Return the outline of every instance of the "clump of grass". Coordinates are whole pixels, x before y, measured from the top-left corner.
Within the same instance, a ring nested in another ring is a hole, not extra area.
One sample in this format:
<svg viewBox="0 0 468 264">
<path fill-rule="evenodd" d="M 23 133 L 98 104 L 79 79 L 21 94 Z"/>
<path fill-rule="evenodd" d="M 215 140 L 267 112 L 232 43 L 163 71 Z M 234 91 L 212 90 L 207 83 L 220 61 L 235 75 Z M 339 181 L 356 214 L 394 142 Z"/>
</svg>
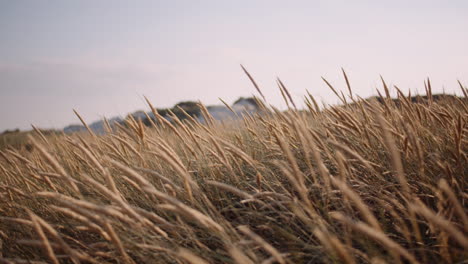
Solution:
<svg viewBox="0 0 468 264">
<path fill-rule="evenodd" d="M 29 149 L 10 149 L 0 151 L 0 263 L 11 263 L 238 263 L 454 263 L 466 261 L 468 257 L 467 188 L 467 151 L 468 107 L 465 88 L 460 84 L 464 98 L 432 95 L 430 81 L 426 82 L 427 96 L 416 99 L 403 95 L 397 87 L 398 98 L 392 99 L 383 80 L 385 95 L 369 100 L 363 100 L 353 93 L 347 76 L 343 70 L 349 98 L 323 79 L 344 104 L 320 109 L 312 95 L 306 97 L 307 110 L 299 110 L 283 82 L 278 79 L 278 84 L 286 102 L 294 107 L 282 112 L 261 100 L 262 112 L 230 123 L 216 121 L 203 111 L 208 124 L 199 123 L 190 118 L 171 123 L 160 117 L 149 128 L 134 120 L 107 135 L 45 135 L 35 128 L 36 134 L 27 141 L 35 147 Z M 255 87 L 266 100 L 251 75 L 243 68 Z"/>
</svg>

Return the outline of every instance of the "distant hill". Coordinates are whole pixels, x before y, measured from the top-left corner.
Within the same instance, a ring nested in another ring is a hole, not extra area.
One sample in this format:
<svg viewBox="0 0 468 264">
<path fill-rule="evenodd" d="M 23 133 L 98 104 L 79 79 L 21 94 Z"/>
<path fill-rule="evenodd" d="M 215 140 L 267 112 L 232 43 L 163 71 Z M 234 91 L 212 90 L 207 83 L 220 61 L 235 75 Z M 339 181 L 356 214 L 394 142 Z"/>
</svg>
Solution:
<svg viewBox="0 0 468 264">
<path fill-rule="evenodd" d="M 410 97 L 404 97 L 406 98 L 413 103 L 427 103 L 431 99 L 436 102 L 443 101 L 465 100 L 468 98 L 463 98 L 455 96 L 456 95 L 440 94 L 433 94 L 430 99 L 427 95 L 418 95 Z M 376 96 L 374 96 L 369 98 L 366 100 L 376 99 L 378 102 L 383 103 L 383 98 Z M 392 98 L 391 100 L 397 105 L 401 103 L 399 99 Z"/>
<path fill-rule="evenodd" d="M 230 106 L 231 109 L 224 105 L 212 105 L 206 107 L 211 116 L 216 120 L 231 120 L 239 118 L 246 113 L 254 113 L 260 110 L 256 100 L 250 97 L 248 98 L 241 97 Z M 205 122 L 198 103 L 191 101 L 177 103 L 173 108 L 163 109 L 156 109 L 159 115 L 172 122 L 172 114 L 182 120 L 186 119 L 188 115 L 202 123 Z M 16 129 L 14 130 L 6 130 L 0 133 L 0 150 L 10 146 L 16 148 L 24 147 L 26 141 L 27 135 L 34 131 L 22 131 Z M 107 120 L 113 130 L 117 124 L 125 126 L 125 119 L 132 118 L 136 120 L 140 120 L 147 126 L 151 126 L 152 122 L 157 123 L 153 113 L 140 110 L 129 114 L 125 118 L 115 117 Z M 73 124 L 66 127 L 59 131 L 55 130 L 41 130 L 43 134 L 49 135 L 52 134 L 58 134 L 63 132 L 67 134 L 86 131 L 86 128 L 82 125 Z M 453 95 L 439 94 L 434 94 L 431 99 L 436 102 L 454 103 L 458 100 L 468 100 L 466 97 L 458 97 Z M 89 124 L 90 129 L 95 133 L 100 135 L 106 133 L 106 127 L 104 119 Z M 426 96 L 415 95 L 406 99 L 414 103 L 418 103 L 427 104 L 430 99 Z M 383 97 L 374 96 L 364 100 L 376 100 L 383 104 Z M 398 99 L 392 98 L 391 100 L 398 106 L 402 102 Z"/>
<path fill-rule="evenodd" d="M 105 123 L 104 119 L 99 121 L 96 121 L 90 124 L 89 125 L 90 128 L 94 133 L 99 134 L 106 134 Z M 64 128 L 63 132 L 67 134 L 78 132 L 86 131 L 86 129 L 83 125 L 79 125 L 73 124 L 75 125 L 70 125 Z M 115 125 L 117 123 L 122 123 L 123 119 L 119 117 L 115 117 L 108 120 L 108 121 L 111 126 Z"/>
<path fill-rule="evenodd" d="M 231 109 L 224 105 L 212 105 L 206 107 L 211 116 L 216 120 L 238 119 L 243 114 L 257 112 L 259 108 L 255 99 L 250 97 L 248 98 L 241 97 L 231 106 Z M 177 104 L 173 107 L 168 109 L 156 109 L 157 113 L 170 122 L 172 121 L 172 114 L 181 120 L 186 119 L 188 115 L 202 123 L 206 122 L 203 117 L 200 105 L 198 103 L 191 101 L 185 101 Z M 117 124 L 124 125 L 125 119 L 132 118 L 136 120 L 141 120 L 146 126 L 150 126 L 153 123 L 157 123 L 157 119 L 151 111 L 146 112 L 141 110 L 128 114 L 125 118 L 115 117 L 108 120 L 108 121 L 112 129 Z M 97 134 L 106 134 L 105 121 L 100 119 L 100 121 L 96 121 L 88 125 L 93 132 Z M 86 128 L 82 125 L 73 124 L 68 126 L 63 129 L 63 132 L 67 134 L 86 131 Z"/>
</svg>

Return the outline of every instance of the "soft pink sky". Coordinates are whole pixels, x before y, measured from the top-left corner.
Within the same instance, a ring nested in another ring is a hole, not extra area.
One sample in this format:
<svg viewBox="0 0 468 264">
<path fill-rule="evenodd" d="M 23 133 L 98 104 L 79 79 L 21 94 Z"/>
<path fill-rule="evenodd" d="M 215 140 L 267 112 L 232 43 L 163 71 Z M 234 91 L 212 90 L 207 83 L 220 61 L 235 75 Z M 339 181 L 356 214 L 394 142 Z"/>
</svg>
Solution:
<svg viewBox="0 0 468 264">
<path fill-rule="evenodd" d="M 142 95 L 149 97 L 157 107 L 170 107 L 182 100 L 200 100 L 207 104 L 218 104 L 218 96 L 230 103 L 241 97 L 257 93 L 239 66 L 241 62 L 256 79 L 270 103 L 282 107 L 283 103 L 275 82 L 277 75 L 283 80 L 295 99 L 300 101 L 306 89 L 319 99 L 329 103 L 338 102 L 319 77 L 324 76 L 339 89 L 346 89 L 340 68 L 345 67 L 355 93 L 364 97 L 375 95 L 375 88 L 381 88 L 379 73 L 389 82 L 405 90 L 424 92 L 423 79 L 430 76 L 435 92 L 459 93 L 457 79 L 468 86 L 468 1 L 399 1 L 119 1 L 57 1 L 4 1 L 0 0 L 0 130 L 17 128 L 29 129 L 31 123 L 44 128 L 59 128 L 78 121 L 71 110 L 75 107 L 89 123 L 104 116 L 111 117 L 147 108 Z"/>
</svg>

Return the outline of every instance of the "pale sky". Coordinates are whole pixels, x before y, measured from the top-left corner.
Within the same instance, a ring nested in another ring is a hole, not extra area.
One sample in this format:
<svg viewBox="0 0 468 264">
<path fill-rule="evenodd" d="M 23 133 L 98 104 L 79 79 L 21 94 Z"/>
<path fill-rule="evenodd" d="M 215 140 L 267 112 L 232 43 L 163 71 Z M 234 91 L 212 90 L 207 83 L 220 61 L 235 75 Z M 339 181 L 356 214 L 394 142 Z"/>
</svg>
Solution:
<svg viewBox="0 0 468 264">
<path fill-rule="evenodd" d="M 206 104 L 219 104 L 218 96 L 231 103 L 241 96 L 249 96 L 257 93 L 238 65 L 243 64 L 255 78 L 271 104 L 283 106 L 282 99 L 274 79 L 279 76 L 298 102 L 308 89 L 317 99 L 336 104 L 336 99 L 321 80 L 322 75 L 338 88 L 346 90 L 340 67 L 346 69 L 355 93 L 364 97 L 375 95 L 375 88 L 381 88 L 379 74 L 383 75 L 387 82 L 398 86 L 405 91 L 424 92 L 423 79 L 430 76 L 434 92 L 459 93 L 457 79 L 468 86 L 468 0 L 380 1 L 240 1 L 183 1 L 51 0 L 0 0 L 0 131 L 16 128 L 29 129 L 31 123 L 43 128 L 62 128 L 69 124 L 79 122 L 71 109 L 76 108 L 88 122 L 148 108 L 143 99 L 144 94 L 158 107 L 170 107 L 183 100 L 200 100 Z"/>
</svg>

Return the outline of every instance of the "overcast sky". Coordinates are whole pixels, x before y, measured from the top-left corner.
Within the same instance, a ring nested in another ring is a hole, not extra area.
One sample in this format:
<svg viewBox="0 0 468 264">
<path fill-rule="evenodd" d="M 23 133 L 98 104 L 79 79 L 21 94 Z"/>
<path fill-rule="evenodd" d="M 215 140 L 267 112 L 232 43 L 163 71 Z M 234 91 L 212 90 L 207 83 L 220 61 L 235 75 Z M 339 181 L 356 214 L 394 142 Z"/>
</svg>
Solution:
<svg viewBox="0 0 468 264">
<path fill-rule="evenodd" d="M 114 0 L 44 1 L 0 0 L 0 131 L 16 128 L 29 129 L 31 123 L 43 128 L 59 128 L 78 121 L 71 109 L 76 108 L 88 122 L 92 122 L 104 116 L 111 117 L 147 108 L 143 99 L 144 94 L 158 107 L 170 107 L 182 100 L 199 100 L 207 104 L 218 104 L 218 96 L 231 103 L 241 96 L 249 96 L 257 93 L 239 67 L 241 63 L 249 70 L 261 87 L 269 103 L 282 107 L 282 99 L 274 81 L 277 76 L 281 78 L 296 100 L 300 100 L 307 89 L 320 100 L 330 103 L 338 102 L 319 77 L 324 76 L 338 88 L 345 89 L 340 67 L 346 68 L 354 92 L 364 97 L 375 95 L 375 88 L 380 88 L 379 75 L 406 91 L 424 92 L 423 79 L 430 76 L 435 92 L 458 93 L 457 79 L 468 86 L 468 0 L 382 1 L 240 1 L 118 1 Z"/>
</svg>

